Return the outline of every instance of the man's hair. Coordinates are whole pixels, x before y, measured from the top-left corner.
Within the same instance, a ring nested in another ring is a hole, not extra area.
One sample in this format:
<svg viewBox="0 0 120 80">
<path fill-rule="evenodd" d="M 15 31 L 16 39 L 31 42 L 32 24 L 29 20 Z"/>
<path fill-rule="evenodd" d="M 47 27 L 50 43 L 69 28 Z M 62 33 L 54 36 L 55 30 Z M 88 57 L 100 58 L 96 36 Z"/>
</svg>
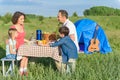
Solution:
<svg viewBox="0 0 120 80">
<path fill-rule="evenodd" d="M 65 26 L 63 26 L 59 28 L 59 33 L 61 34 L 65 34 L 63 35 L 68 36 L 69 32 L 69 29 Z"/>
<path fill-rule="evenodd" d="M 66 17 L 67 19 L 68 17 L 68 12 L 65 10 L 60 10 L 58 11 L 62 14 L 61 15 Z"/>
<path fill-rule="evenodd" d="M 15 28 L 10 28 L 8 31 L 9 38 L 12 38 L 12 35 L 16 33 L 15 32 L 18 30 Z"/>
<path fill-rule="evenodd" d="M 25 18 L 25 14 L 21 12 L 18 11 L 14 13 L 12 17 L 12 23 L 15 24 L 16 24 L 19 18 L 19 17 L 23 15 Z"/>
</svg>

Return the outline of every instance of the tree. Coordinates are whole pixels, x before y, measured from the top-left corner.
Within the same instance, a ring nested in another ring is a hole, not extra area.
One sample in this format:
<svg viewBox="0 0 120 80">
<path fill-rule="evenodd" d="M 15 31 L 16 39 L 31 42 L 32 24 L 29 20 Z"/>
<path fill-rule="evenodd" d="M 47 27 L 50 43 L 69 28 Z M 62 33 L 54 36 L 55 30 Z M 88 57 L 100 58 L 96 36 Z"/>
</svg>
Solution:
<svg viewBox="0 0 120 80">
<path fill-rule="evenodd" d="M 74 17 L 78 17 L 77 13 L 75 11 L 72 16 Z"/>
<path fill-rule="evenodd" d="M 115 16 L 119 16 L 120 12 L 120 9 L 116 9 L 104 6 L 97 6 L 93 7 L 89 8 L 91 9 L 86 9 L 83 13 L 86 17 L 86 15 L 97 16 L 109 16 L 114 15 Z"/>
<path fill-rule="evenodd" d="M 83 13 L 85 16 L 88 15 L 89 15 L 89 10 L 87 8 Z"/>
</svg>

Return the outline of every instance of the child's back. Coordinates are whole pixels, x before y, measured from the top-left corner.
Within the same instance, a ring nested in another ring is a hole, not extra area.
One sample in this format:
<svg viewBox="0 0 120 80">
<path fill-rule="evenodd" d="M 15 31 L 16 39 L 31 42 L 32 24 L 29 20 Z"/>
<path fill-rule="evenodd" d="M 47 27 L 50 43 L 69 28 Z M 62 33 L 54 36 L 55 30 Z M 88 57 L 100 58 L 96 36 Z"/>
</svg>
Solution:
<svg viewBox="0 0 120 80">
<path fill-rule="evenodd" d="M 6 55 L 11 54 L 10 51 L 10 44 L 12 47 L 12 49 L 15 53 L 16 49 L 15 47 L 16 45 L 16 41 L 11 39 L 9 39 L 8 42 L 8 44 L 6 44 Z"/>
</svg>

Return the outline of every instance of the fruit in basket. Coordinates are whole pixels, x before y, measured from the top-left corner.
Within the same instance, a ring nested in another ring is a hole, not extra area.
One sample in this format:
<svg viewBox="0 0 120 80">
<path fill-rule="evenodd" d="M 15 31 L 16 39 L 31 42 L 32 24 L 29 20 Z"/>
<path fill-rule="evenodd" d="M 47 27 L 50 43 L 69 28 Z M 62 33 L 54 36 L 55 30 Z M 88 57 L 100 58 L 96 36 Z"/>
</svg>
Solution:
<svg viewBox="0 0 120 80">
<path fill-rule="evenodd" d="M 42 40 L 42 44 L 47 44 L 47 41 L 46 40 Z"/>
</svg>

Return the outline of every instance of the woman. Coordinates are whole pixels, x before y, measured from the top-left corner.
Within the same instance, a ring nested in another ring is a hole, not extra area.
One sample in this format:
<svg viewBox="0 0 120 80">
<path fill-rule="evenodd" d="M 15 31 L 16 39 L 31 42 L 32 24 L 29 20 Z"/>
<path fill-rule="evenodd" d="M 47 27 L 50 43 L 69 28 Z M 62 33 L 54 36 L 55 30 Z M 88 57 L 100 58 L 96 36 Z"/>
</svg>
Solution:
<svg viewBox="0 0 120 80">
<path fill-rule="evenodd" d="M 21 12 L 17 11 L 17 13 L 16 11 L 12 17 L 12 21 L 13 25 L 12 24 L 11 28 L 16 28 L 18 33 L 18 36 L 16 37 L 16 41 L 17 43 L 16 45 L 17 51 L 19 47 L 25 43 L 23 42 L 27 42 L 28 44 L 29 41 L 25 39 L 25 35 L 24 26 L 24 22 L 25 14 Z M 24 56 L 23 58 L 22 56 L 22 59 L 20 63 L 20 75 L 22 76 L 23 75 L 27 75 L 28 74 L 27 71 L 28 58 Z"/>
</svg>

